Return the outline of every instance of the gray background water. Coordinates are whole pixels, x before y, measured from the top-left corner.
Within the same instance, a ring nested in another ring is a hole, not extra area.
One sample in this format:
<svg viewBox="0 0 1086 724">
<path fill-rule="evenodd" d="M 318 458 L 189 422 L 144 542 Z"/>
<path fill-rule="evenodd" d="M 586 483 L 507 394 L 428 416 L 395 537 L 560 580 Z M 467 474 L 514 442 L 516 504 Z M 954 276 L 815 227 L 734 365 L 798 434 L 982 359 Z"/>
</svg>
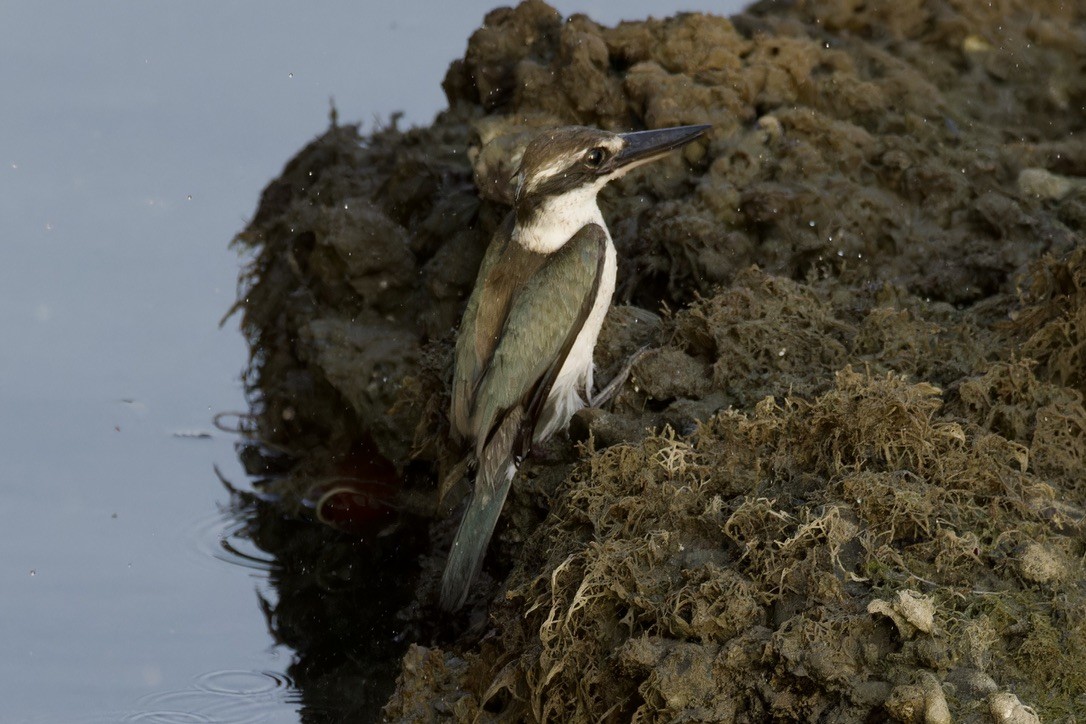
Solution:
<svg viewBox="0 0 1086 724">
<path fill-rule="evenodd" d="M 216 507 L 228 499 L 212 470 L 216 464 L 235 484 L 244 482 L 229 436 L 211 429 L 213 413 L 244 408 L 239 376 L 248 354 L 232 320 L 221 331 L 216 324 L 233 301 L 239 259 L 225 247 L 253 211 L 260 191 L 295 150 L 326 127 L 331 96 L 343 121 L 373 122 L 403 110 L 406 124 L 426 124 L 443 105 L 440 80 L 492 3 L 404 0 L 394 3 L 322 2 L 143 3 L 132 0 L 57 4 L 0 1 L 0 552 L 0 721 L 298 721 L 297 707 L 282 674 L 292 653 L 273 646 L 257 604 L 256 591 L 268 592 L 261 569 L 226 563 L 218 541 L 230 524 Z M 693 7 L 682 0 L 603 2 L 569 0 L 556 3 L 563 13 L 583 11 L 605 24 Z M 702 4 L 720 13 L 734 12 L 739 3 Z"/>
</svg>

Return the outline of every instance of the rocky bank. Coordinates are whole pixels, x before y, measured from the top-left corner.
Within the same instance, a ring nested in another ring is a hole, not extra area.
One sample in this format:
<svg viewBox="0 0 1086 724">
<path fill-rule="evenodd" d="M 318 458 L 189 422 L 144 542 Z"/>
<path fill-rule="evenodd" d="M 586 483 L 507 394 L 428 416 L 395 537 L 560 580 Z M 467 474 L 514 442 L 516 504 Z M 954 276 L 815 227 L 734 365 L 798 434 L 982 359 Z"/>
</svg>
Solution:
<svg viewBox="0 0 1086 724">
<path fill-rule="evenodd" d="M 336 123 L 291 159 L 235 242 L 248 256 L 238 306 L 252 351 L 246 458 L 261 479 L 258 496 L 238 498 L 254 539 L 279 558 L 279 602 L 265 605 L 272 633 L 299 652 L 294 671 L 314 722 L 331 710 L 373 717 L 395 686 L 382 715 L 390 720 L 985 722 L 1078 721 L 1086 712 L 1086 7 L 1074 2 L 764 2 L 731 19 L 696 13 L 606 27 L 533 0 L 491 12 L 443 79 L 449 106 L 430 127 L 401 130 L 394 122 L 368 133 Z M 508 208 L 508 180 L 524 142 L 539 128 L 574 123 L 624 130 L 710 122 L 709 139 L 606 188 L 600 201 L 620 254 L 619 287 L 597 353 L 598 379 L 607 380 L 634 350 L 649 345 L 611 407 L 579 413 L 568 434 L 524 464 L 468 612 L 452 621 L 438 618 L 431 604 L 456 515 L 437 501 L 437 483 L 452 467 L 445 415 L 453 333 L 486 244 Z"/>
</svg>

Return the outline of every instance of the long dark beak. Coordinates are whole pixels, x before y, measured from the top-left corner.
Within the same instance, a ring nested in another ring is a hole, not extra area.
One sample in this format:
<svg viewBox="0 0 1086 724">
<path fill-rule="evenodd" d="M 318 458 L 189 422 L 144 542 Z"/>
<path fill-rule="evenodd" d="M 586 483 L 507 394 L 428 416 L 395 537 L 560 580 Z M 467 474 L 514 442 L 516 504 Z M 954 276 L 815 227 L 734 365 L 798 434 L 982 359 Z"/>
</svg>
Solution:
<svg viewBox="0 0 1086 724">
<path fill-rule="evenodd" d="M 711 125 L 692 125 L 620 134 L 625 146 L 613 159 L 607 172 L 613 172 L 619 169 L 639 165 L 655 159 L 704 135 Z"/>
</svg>

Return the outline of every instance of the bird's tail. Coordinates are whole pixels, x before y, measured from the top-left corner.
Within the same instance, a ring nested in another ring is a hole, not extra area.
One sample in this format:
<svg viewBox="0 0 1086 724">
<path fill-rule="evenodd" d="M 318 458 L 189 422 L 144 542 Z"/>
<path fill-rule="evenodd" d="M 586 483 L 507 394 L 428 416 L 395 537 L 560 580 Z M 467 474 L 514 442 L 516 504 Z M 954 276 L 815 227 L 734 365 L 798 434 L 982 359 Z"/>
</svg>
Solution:
<svg viewBox="0 0 1086 724">
<path fill-rule="evenodd" d="M 442 609 L 450 612 L 459 609 L 465 601 L 472 583 L 480 572 L 487 548 L 494 531 L 508 493 L 516 468 L 510 461 L 506 470 L 498 472 L 498 479 L 492 482 L 479 480 L 459 526 L 447 560 L 441 583 L 440 604 Z"/>
</svg>

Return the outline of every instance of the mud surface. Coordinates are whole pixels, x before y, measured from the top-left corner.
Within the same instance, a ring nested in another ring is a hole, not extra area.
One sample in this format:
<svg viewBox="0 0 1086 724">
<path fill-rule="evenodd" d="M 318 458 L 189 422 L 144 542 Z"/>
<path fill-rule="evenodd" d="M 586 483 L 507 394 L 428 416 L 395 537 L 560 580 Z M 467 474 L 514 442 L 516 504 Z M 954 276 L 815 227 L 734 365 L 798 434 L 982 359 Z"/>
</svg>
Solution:
<svg viewBox="0 0 1086 724">
<path fill-rule="evenodd" d="M 1086 11 L 1077 3 L 855 3 L 839 1 L 758 5 L 732 20 L 695 14 L 605 28 L 580 15 L 567 20 L 539 1 L 492 12 L 444 80 L 449 107 L 431 127 L 402 131 L 393 124 L 362 138 L 355 126 L 335 126 L 300 152 L 264 193 L 256 216 L 235 243 L 251 251 L 239 302 L 252 348 L 253 468 L 267 475 L 252 517 L 253 536 L 289 564 L 333 574 L 306 600 L 307 585 L 283 576 L 280 601 L 268 610 L 322 692 L 371 682 L 354 715 L 373 715 L 401 666 L 385 716 L 393 720 L 702 721 L 994 721 L 1069 720 L 1086 712 L 1086 152 Z M 606 380 L 644 343 L 630 379 L 609 409 L 582 411 L 564 438 L 528 460 L 515 486 L 468 614 L 438 621 L 431 602 L 455 519 L 437 501 L 437 481 L 449 477 L 458 452 L 447 448 L 447 389 L 453 332 L 486 244 L 504 214 L 515 155 L 534 129 L 570 122 L 620 130 L 711 122 L 709 140 L 607 188 L 600 200 L 620 254 L 619 289 L 597 352 L 597 379 Z M 284 516 L 319 516 L 348 534 L 285 521 Z M 364 622 L 329 636 L 330 625 L 351 616 Z"/>
</svg>

